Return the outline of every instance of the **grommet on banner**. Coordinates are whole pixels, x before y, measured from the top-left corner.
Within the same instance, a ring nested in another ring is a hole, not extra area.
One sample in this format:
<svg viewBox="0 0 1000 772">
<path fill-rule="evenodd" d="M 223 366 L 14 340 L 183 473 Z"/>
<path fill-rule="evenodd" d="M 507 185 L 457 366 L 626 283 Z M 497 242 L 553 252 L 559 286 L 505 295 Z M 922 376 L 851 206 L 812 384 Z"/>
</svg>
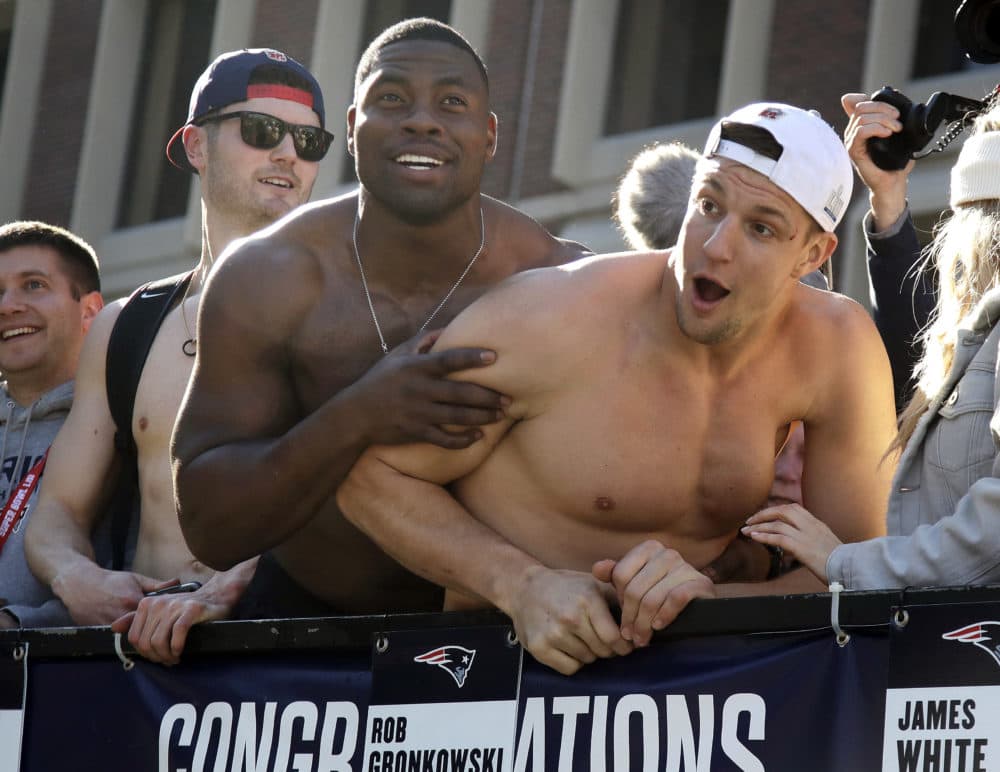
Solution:
<svg viewBox="0 0 1000 772">
<path fill-rule="evenodd" d="M 114 633 L 114 644 L 115 652 L 118 658 L 122 662 L 123 670 L 128 671 L 134 667 L 134 661 L 124 654 L 121 641 L 122 637 L 122 633 Z"/>
<path fill-rule="evenodd" d="M 19 644 L 14 647 L 12 654 L 13 660 L 18 662 L 24 659 L 27 652 L 27 648 L 25 644 Z"/>
<path fill-rule="evenodd" d="M 897 609 L 892 618 L 893 625 L 898 629 L 905 628 L 909 621 L 909 614 L 906 608 L 906 593 L 909 587 L 903 587 L 900 591 Z"/>
<path fill-rule="evenodd" d="M 508 629 L 506 636 L 506 644 L 510 647 L 516 646 L 519 642 L 516 632 L 513 627 Z"/>
<path fill-rule="evenodd" d="M 376 638 L 375 647 L 377 653 L 382 654 L 388 650 L 389 646 L 389 641 L 387 636 L 383 634 L 379 634 Z"/>
<path fill-rule="evenodd" d="M 850 641 L 850 635 L 841 628 L 839 621 L 839 610 L 840 594 L 844 589 L 843 585 L 838 582 L 834 582 L 829 585 L 829 590 L 831 594 L 831 626 L 836 636 L 836 640 L 839 646 L 843 647 Z"/>
</svg>

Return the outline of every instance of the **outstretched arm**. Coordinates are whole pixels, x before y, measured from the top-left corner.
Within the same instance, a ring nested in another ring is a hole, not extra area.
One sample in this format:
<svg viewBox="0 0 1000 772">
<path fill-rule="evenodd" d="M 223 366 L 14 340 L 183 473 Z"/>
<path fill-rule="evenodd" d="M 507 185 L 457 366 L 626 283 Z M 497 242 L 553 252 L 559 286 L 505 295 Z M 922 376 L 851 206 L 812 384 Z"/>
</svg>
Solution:
<svg viewBox="0 0 1000 772">
<path fill-rule="evenodd" d="M 113 439 L 115 426 L 108 407 L 105 383 L 105 363 L 108 338 L 121 306 L 113 305 L 102 310 L 92 325 L 81 352 L 72 408 L 51 447 L 36 502 L 28 522 L 25 538 L 26 557 L 32 570 L 63 602 L 77 624 L 103 625 L 134 609 L 145 593 L 159 585 L 158 581 L 133 572 L 107 570 L 96 564 L 91 539 L 91 532 L 103 509 L 116 474 Z"/>
<path fill-rule="evenodd" d="M 371 448 L 358 462 L 336 496 L 343 514 L 404 566 L 445 587 L 485 600 L 511 616 L 522 644 L 541 661 L 567 674 L 595 658 L 625 653 L 632 647 L 621 638 L 608 605 L 607 588 L 585 572 L 553 570 L 544 566 L 527 552 L 474 518 L 443 486 L 478 469 L 516 420 L 531 420 L 539 394 L 552 394 L 551 382 L 564 377 L 559 362 L 548 350 L 547 338 L 537 335 L 537 329 L 556 329 L 548 324 L 537 324 L 537 316 L 555 303 L 550 294 L 526 299 L 516 287 L 524 277 L 489 293 L 459 316 L 440 338 L 439 347 L 483 344 L 497 351 L 497 363 L 482 371 L 458 374 L 455 378 L 473 378 L 512 397 L 505 420 L 483 428 L 485 438 L 467 449 L 447 451 L 427 444 Z"/>
<path fill-rule="evenodd" d="M 584 572 L 551 570 L 474 518 L 441 484 L 470 471 L 483 459 L 466 451 L 436 452 L 425 445 L 393 448 L 373 448 L 362 457 L 338 492 L 337 501 L 345 515 L 402 565 L 433 582 L 485 600 L 511 617 L 522 645 L 540 661 L 567 675 L 597 658 L 627 653 L 632 647 L 622 639 L 609 609 L 606 589 Z M 492 427 L 487 430 L 487 441 L 475 447 L 486 452 Z"/>
</svg>

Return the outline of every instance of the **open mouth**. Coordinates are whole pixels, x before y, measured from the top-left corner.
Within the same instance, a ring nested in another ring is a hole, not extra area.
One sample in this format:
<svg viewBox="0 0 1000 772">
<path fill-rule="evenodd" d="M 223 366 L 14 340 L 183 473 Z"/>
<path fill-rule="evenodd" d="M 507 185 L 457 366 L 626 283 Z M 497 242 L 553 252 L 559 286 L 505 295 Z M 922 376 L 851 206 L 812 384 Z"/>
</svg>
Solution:
<svg viewBox="0 0 1000 772">
<path fill-rule="evenodd" d="M 715 303 L 726 297 L 731 292 L 716 281 L 705 278 L 698 278 L 694 280 L 694 286 L 695 292 L 699 300 L 706 303 Z"/>
<path fill-rule="evenodd" d="M 444 161 L 427 156 L 412 154 L 403 154 L 395 158 L 396 162 L 411 169 L 418 170 L 428 170 L 436 168 L 442 165 Z"/>
<path fill-rule="evenodd" d="M 26 326 L 3 331 L 0 335 L 0 340 L 7 341 L 19 337 L 37 332 L 39 328 L 28 326 Z"/>
<path fill-rule="evenodd" d="M 285 179 L 273 177 L 264 177 L 259 180 L 261 183 L 289 190 L 293 187 L 291 183 Z"/>
</svg>

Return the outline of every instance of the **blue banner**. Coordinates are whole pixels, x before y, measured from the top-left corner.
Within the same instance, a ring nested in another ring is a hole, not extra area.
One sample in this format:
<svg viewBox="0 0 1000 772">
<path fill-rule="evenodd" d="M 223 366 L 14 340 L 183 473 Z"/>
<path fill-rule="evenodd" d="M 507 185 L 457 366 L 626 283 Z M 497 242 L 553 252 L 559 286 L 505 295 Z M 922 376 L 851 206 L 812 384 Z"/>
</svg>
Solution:
<svg viewBox="0 0 1000 772">
<path fill-rule="evenodd" d="M 882 769 L 915 772 L 934 769 L 964 772 L 989 772 L 1000 768 L 1000 602 L 919 606 L 899 609 L 894 613 L 890 636 L 890 668 L 884 720 L 884 741 Z"/>
<path fill-rule="evenodd" d="M 29 647 L 27 643 L 12 645 L 0 645 L 0 770 L 17 770 L 21 750 L 26 688 L 26 653 Z"/>
<path fill-rule="evenodd" d="M 66 769 L 108 772 L 234 770 L 316 772 L 431 770 L 546 772 L 558 770 L 813 770 L 878 769 L 881 762 L 888 647 L 886 635 L 855 634 L 843 649 L 829 632 L 774 635 L 698 637 L 654 644 L 627 657 L 593 663 L 572 677 L 562 676 L 524 656 L 497 632 L 490 639 L 464 640 L 456 631 L 433 629 L 401 638 L 398 632 L 369 652 L 203 657 L 169 668 L 140 661 L 129 671 L 115 658 L 50 660 L 30 662 L 22 771 L 37 772 Z"/>
</svg>

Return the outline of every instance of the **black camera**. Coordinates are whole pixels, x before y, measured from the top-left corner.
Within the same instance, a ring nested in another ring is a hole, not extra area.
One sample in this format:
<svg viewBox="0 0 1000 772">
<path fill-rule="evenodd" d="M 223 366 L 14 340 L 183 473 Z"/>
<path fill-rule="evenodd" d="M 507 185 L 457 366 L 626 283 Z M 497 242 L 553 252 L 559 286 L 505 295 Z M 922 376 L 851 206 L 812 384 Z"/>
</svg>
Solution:
<svg viewBox="0 0 1000 772">
<path fill-rule="evenodd" d="M 891 171 L 903 169 L 933 138 L 938 127 L 945 121 L 951 122 L 950 128 L 930 152 L 941 151 L 975 118 L 995 102 L 1000 85 L 981 101 L 936 91 L 925 104 L 915 104 L 900 92 L 887 85 L 872 95 L 871 99 L 888 103 L 897 108 L 903 129 L 887 138 L 868 139 L 867 148 L 872 161 L 880 168 Z M 1000 0 L 960 0 L 954 19 L 954 28 L 957 39 L 969 59 L 981 63 L 1000 63 Z"/>
<path fill-rule="evenodd" d="M 910 160 L 932 140 L 937 129 L 943 121 L 953 122 L 954 135 L 939 144 L 937 150 L 943 149 L 961 130 L 972 119 L 986 109 L 987 102 L 935 91 L 926 103 L 914 103 L 899 91 L 889 86 L 885 86 L 871 96 L 872 100 L 885 102 L 897 108 L 903 129 L 887 138 L 872 138 L 868 140 L 867 147 L 871 159 L 879 168 L 890 171 L 903 169 Z"/>
<path fill-rule="evenodd" d="M 962 0 L 956 12 L 954 23 L 955 32 L 959 42 L 970 60 L 981 63 L 994 63 L 1000 61 L 1000 0 Z"/>
</svg>

